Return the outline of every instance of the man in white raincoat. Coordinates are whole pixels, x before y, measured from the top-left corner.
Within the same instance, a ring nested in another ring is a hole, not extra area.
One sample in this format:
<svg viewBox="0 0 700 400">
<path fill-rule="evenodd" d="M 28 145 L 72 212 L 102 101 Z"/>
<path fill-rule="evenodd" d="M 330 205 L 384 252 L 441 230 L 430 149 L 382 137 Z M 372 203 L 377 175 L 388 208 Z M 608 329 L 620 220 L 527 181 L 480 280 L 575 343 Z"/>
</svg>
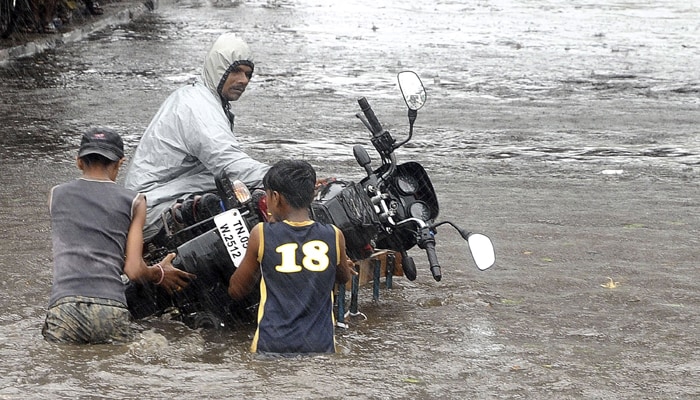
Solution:
<svg viewBox="0 0 700 400">
<path fill-rule="evenodd" d="M 245 90 L 254 70 L 252 54 L 248 45 L 234 34 L 226 32 L 215 41 L 205 59 L 201 80 L 176 90 L 163 103 L 142 137 L 126 174 L 125 184 L 126 188 L 146 194 L 148 207 L 144 238 L 148 240 L 157 234 L 162 227 L 161 214 L 177 200 L 192 194 L 216 190 L 215 177 L 224 170 L 231 181 L 238 179 L 251 188 L 262 187 L 262 179 L 270 166 L 253 159 L 244 152 L 233 133 L 234 117 L 230 109 L 230 101 L 236 101 Z"/>
</svg>

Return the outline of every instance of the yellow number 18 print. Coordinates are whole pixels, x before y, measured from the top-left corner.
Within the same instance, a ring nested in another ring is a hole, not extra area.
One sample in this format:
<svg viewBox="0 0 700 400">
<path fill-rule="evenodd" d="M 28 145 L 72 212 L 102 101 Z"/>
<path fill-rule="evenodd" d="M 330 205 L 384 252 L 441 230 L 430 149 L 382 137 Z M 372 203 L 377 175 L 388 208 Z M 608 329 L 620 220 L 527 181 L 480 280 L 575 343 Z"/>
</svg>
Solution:
<svg viewBox="0 0 700 400">
<path fill-rule="evenodd" d="M 324 241 L 314 240 L 302 244 L 302 251 L 304 255 L 300 266 L 297 262 L 296 257 L 296 251 L 298 247 L 298 243 L 289 243 L 278 246 L 275 250 L 281 254 L 281 264 L 276 266 L 276 271 L 283 273 L 294 273 L 299 272 L 304 268 L 311 271 L 320 272 L 327 269 L 330 261 L 328 255 L 329 247 Z"/>
</svg>

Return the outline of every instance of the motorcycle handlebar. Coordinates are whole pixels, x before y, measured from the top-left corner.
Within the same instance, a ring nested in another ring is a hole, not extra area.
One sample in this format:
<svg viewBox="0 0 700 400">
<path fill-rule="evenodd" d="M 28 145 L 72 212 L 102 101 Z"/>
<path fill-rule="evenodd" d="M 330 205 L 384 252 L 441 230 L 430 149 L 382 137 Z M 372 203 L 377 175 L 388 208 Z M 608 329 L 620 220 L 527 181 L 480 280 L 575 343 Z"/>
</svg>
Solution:
<svg viewBox="0 0 700 400">
<path fill-rule="evenodd" d="M 438 261 L 435 246 L 434 234 L 431 230 L 429 225 L 425 224 L 423 220 L 419 220 L 419 228 L 417 232 L 417 239 L 419 247 L 425 250 L 427 255 L 430 269 L 434 279 L 437 281 L 441 281 L 441 268 Z M 411 220 L 416 220 L 412 218 Z"/>
<path fill-rule="evenodd" d="M 380 135 L 383 131 L 383 129 L 367 100 L 364 96 L 358 99 L 358 103 L 361 109 L 370 125 L 370 129 L 373 135 L 376 136 Z"/>
<path fill-rule="evenodd" d="M 438 261 L 434 241 L 429 242 L 425 243 L 425 248 L 428 259 L 430 270 L 433 276 L 436 281 L 440 281 L 442 276 L 441 275 L 441 268 Z"/>
</svg>

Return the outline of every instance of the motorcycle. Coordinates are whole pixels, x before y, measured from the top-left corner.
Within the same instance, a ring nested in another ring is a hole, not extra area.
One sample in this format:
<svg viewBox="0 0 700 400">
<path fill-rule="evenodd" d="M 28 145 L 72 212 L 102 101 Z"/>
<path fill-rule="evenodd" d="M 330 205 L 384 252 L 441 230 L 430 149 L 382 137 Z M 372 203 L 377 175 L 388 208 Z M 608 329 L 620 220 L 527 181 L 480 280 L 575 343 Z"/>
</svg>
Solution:
<svg viewBox="0 0 700 400">
<path fill-rule="evenodd" d="M 408 109 L 409 131 L 405 139 L 398 142 L 380 123 L 366 98 L 357 99 L 361 110 L 356 115 L 371 133 L 370 142 L 381 158 L 381 165 L 373 169 L 371 157 L 362 145 L 353 146 L 354 157 L 367 176 L 359 182 L 331 180 L 320 186 L 309 211 L 313 220 L 336 225 L 345 235 L 347 255 L 358 265 L 382 252 L 391 254 L 391 262 L 385 262 L 384 269 L 388 277 L 397 270 L 409 280 L 415 280 L 417 276 L 415 261 L 407 252 L 415 246 L 425 251 L 432 276 L 437 282 L 443 278 L 435 247 L 436 228 L 445 224 L 455 228 L 466 241 L 478 270 L 484 270 L 495 264 L 495 252 L 491 240 L 483 234 L 466 231 L 449 220 L 436 221 L 439 211 L 437 196 L 427 172 L 417 161 L 398 164 L 395 151 L 411 140 L 417 113 L 427 100 L 426 91 L 418 75 L 411 71 L 403 71 L 397 75 L 399 86 Z M 230 326 L 253 321 L 260 295 L 257 290 L 241 301 L 232 301 L 227 292 L 229 279 L 245 253 L 249 232 L 257 223 L 267 221 L 266 199 L 263 190 L 250 191 L 241 181 L 232 182 L 224 175 L 216 176 L 217 192 L 191 196 L 162 214 L 165 234 L 157 240 L 146 244 L 143 255 L 147 262 L 156 262 L 169 252 L 177 252 L 177 257 L 173 261 L 173 266 L 198 275 L 186 289 L 170 295 L 156 285 L 128 283 L 127 300 L 132 315 L 137 319 L 166 313 L 180 319 L 192 328 L 210 328 Z M 343 320 L 345 286 L 339 289 L 338 305 L 339 321 Z M 353 279 L 353 300 L 356 309 L 358 279 Z M 390 263 L 399 263 L 396 269 Z"/>
</svg>

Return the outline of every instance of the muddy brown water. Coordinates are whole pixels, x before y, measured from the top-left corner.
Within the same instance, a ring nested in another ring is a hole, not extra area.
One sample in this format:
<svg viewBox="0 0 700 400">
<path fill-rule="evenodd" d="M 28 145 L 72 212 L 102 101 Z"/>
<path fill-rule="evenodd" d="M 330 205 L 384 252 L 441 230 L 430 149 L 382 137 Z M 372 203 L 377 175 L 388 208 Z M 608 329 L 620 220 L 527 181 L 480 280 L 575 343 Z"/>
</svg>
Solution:
<svg viewBox="0 0 700 400">
<path fill-rule="evenodd" d="M 360 1 L 330 5 L 322 1 L 178 2 L 163 7 L 128 26 L 118 27 L 29 59 L 15 61 L 0 69 L 0 232 L 0 398 L 343 398 L 691 399 L 700 396 L 700 269 L 700 89 L 699 6 L 696 2 L 570 1 L 443 1 L 426 4 Z M 406 114 L 395 83 L 396 72 L 407 68 L 420 73 L 428 92 L 428 104 L 419 112 L 414 139 L 397 153 L 399 160 L 419 160 L 432 176 L 441 204 L 441 217 L 490 236 L 496 244 L 497 263 L 490 271 L 478 272 L 458 234 L 446 228 L 438 229 L 438 255 L 443 266 L 443 281 L 434 282 L 420 250 L 412 251 L 420 270 L 416 282 L 396 278 L 393 290 L 382 290 L 378 303 L 371 300 L 371 288 L 363 288 L 359 305 L 367 320 L 351 320 L 349 328 L 338 331 L 339 355 L 263 361 L 247 353 L 253 329 L 196 332 L 170 320 L 141 321 L 142 336 L 128 346 L 57 346 L 43 342 L 40 332 L 51 282 L 51 258 L 46 196 L 51 186 L 78 176 L 73 161 L 81 132 L 93 124 L 111 125 L 126 137 L 128 157 L 163 98 L 197 74 L 208 43 L 223 30 L 240 31 L 256 51 L 256 77 L 235 108 L 238 135 L 250 153 L 267 162 L 293 154 L 311 161 L 322 175 L 362 178 L 350 151 L 354 144 L 369 144 L 363 127 L 355 117 L 357 97 L 366 96 L 384 125 L 399 138 L 406 133 Z"/>
</svg>

